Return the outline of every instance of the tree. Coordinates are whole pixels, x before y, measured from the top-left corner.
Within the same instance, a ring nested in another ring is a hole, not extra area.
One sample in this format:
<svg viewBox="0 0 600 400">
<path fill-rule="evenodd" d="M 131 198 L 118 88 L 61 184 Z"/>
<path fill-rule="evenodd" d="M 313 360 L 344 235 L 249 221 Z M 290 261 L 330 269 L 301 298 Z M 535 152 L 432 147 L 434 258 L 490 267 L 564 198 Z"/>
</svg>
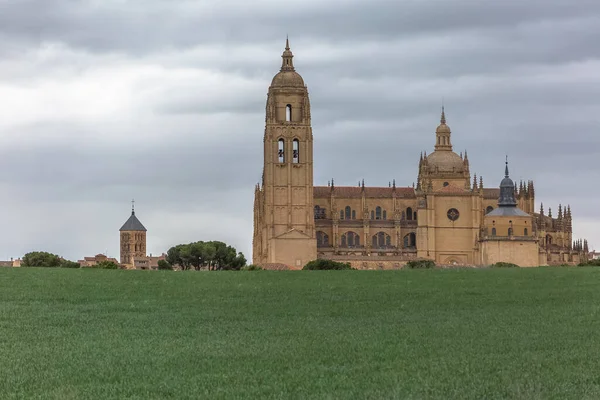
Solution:
<svg viewBox="0 0 600 400">
<path fill-rule="evenodd" d="M 62 262 L 61 258 L 54 254 L 46 252 L 41 252 L 31 252 L 24 255 L 22 261 L 21 265 L 24 267 L 60 267 Z"/>
<path fill-rule="evenodd" d="M 158 270 L 173 270 L 173 267 L 165 260 L 159 260 L 158 263 Z"/>
<path fill-rule="evenodd" d="M 182 270 L 187 270 L 193 267 L 196 271 L 205 268 L 209 270 L 237 270 L 246 265 L 246 259 L 241 252 L 238 253 L 235 248 L 219 241 L 211 241 L 209 242 L 199 241 L 186 244 L 182 244 L 171 247 L 167 252 L 166 258 L 166 262 L 172 266 L 179 265 Z"/>
<path fill-rule="evenodd" d="M 80 268 L 80 267 L 79 263 L 67 260 L 62 260 L 61 263 L 60 267 L 63 268 Z"/>
<path fill-rule="evenodd" d="M 111 261 L 105 260 L 98 263 L 94 266 L 94 268 L 105 269 L 119 269 L 119 265 Z"/>
</svg>

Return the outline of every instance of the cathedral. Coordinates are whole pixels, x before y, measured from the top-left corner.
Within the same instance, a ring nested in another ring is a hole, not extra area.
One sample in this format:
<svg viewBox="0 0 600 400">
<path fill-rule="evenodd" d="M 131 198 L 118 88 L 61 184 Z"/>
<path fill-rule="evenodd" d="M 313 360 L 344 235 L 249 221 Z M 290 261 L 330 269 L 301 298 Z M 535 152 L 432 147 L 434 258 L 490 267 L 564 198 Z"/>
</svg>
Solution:
<svg viewBox="0 0 600 400">
<path fill-rule="evenodd" d="M 536 213 L 534 181 L 514 183 L 509 176 L 508 162 L 499 167 L 499 187 L 485 188 L 482 179 L 471 175 L 468 154 L 453 152 L 450 130 L 443 107 L 440 122 L 435 131 L 434 152 L 420 154 L 417 184 L 409 187 L 397 186 L 395 181 L 386 187 L 367 187 L 363 181 L 354 186 L 336 186 L 332 179 L 327 186 L 313 186 L 313 138 L 308 90 L 301 75 L 295 70 L 292 53 L 286 40 L 281 69 L 272 80 L 267 96 L 264 141 L 264 160 L 262 182 L 255 186 L 253 249 L 253 263 L 268 268 L 300 269 L 309 261 L 320 258 L 349 263 L 357 269 L 387 269 L 400 268 L 410 260 L 429 259 L 441 265 L 461 265 L 484 266 L 500 262 L 511 262 L 523 267 L 547 265 L 577 264 L 587 256 L 587 243 L 580 240 L 573 242 L 571 208 L 560 205 L 555 219 L 549 207 L 546 215 L 542 204 Z"/>
</svg>

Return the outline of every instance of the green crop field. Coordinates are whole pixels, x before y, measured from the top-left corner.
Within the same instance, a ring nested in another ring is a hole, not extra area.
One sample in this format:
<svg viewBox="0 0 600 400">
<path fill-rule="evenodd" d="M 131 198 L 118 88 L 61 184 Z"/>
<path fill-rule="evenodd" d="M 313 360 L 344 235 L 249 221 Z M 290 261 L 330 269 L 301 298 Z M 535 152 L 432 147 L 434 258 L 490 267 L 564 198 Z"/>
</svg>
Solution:
<svg viewBox="0 0 600 400">
<path fill-rule="evenodd" d="M 0 268 L 0 398 L 99 399 L 127 399 L 310 398 L 515 399 L 600 399 L 600 268 L 479 269 L 386 271 L 192 272 Z"/>
</svg>

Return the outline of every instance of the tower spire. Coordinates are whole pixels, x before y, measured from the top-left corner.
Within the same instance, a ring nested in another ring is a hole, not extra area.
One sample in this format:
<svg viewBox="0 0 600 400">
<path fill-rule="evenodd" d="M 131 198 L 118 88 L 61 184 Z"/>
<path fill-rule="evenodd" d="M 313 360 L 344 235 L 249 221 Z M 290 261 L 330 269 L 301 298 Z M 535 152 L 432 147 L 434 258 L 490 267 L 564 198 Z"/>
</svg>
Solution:
<svg viewBox="0 0 600 400">
<path fill-rule="evenodd" d="M 509 178 L 508 161 L 508 157 L 506 154 L 505 163 L 505 178 Z"/>
<path fill-rule="evenodd" d="M 452 151 L 452 145 L 450 140 L 451 132 L 450 127 L 446 123 L 445 108 L 443 105 L 440 120 L 440 125 L 436 129 L 436 138 L 435 151 Z"/>
<path fill-rule="evenodd" d="M 290 49 L 289 43 L 289 39 L 286 35 L 286 42 L 285 49 L 282 55 L 282 64 L 281 71 L 294 71 L 295 69 L 293 65 L 293 54 Z"/>
<path fill-rule="evenodd" d="M 135 201 L 133 198 L 131 202 L 132 204 L 132 215 L 135 215 L 135 208 L 134 210 Z"/>
</svg>

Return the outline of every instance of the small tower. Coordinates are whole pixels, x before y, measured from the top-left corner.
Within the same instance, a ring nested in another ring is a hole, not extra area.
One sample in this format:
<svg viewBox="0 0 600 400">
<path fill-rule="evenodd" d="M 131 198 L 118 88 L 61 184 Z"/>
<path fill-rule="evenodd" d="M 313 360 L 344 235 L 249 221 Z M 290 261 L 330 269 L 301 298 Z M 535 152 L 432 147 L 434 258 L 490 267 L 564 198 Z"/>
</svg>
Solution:
<svg viewBox="0 0 600 400">
<path fill-rule="evenodd" d="M 133 265 L 133 257 L 146 257 L 146 234 L 147 230 L 135 215 L 134 202 L 132 199 L 132 210 L 131 215 L 129 218 L 120 229 L 120 260 L 121 264 Z"/>
</svg>

